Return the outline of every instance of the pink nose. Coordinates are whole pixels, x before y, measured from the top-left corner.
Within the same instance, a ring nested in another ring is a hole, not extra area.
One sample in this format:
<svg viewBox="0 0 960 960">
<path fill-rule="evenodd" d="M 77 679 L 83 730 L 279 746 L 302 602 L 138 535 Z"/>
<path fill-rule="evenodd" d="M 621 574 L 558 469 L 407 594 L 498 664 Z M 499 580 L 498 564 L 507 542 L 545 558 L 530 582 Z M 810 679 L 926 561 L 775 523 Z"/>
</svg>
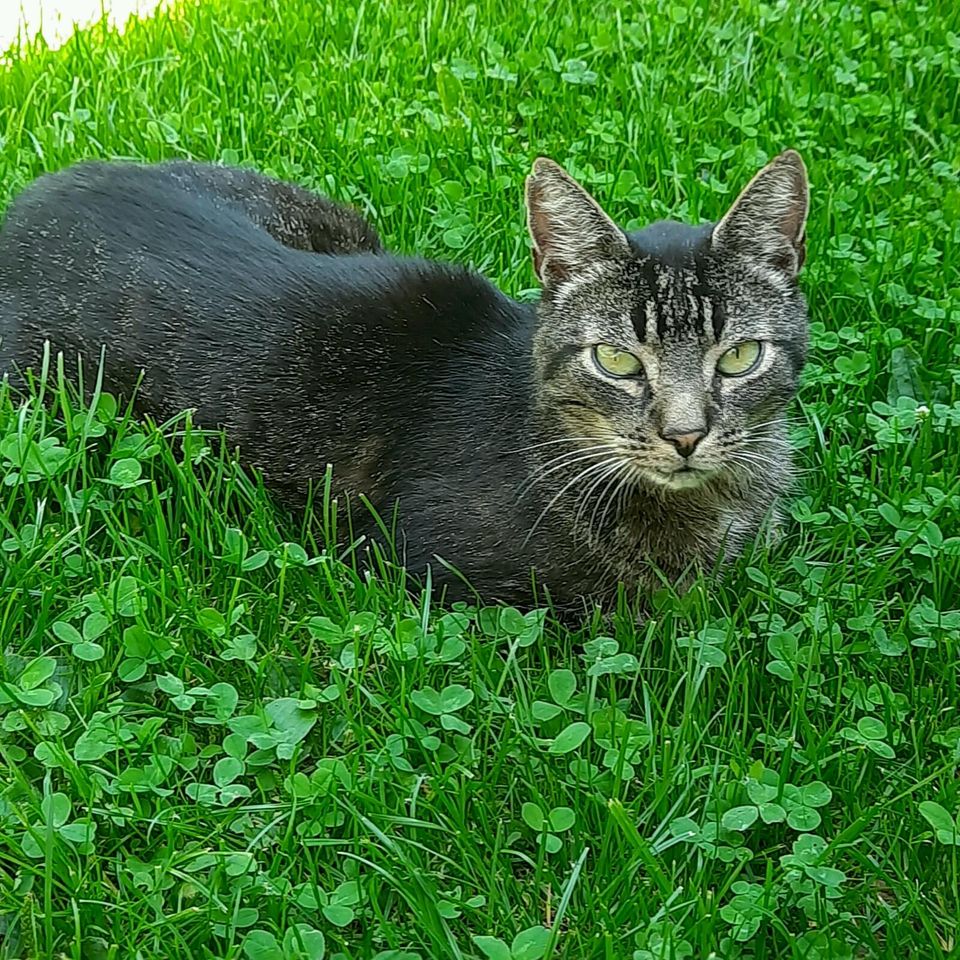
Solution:
<svg viewBox="0 0 960 960">
<path fill-rule="evenodd" d="M 675 430 L 661 432 L 661 437 L 674 445 L 679 454 L 685 458 L 691 456 L 699 442 L 707 433 L 706 428 L 683 428 Z"/>
</svg>

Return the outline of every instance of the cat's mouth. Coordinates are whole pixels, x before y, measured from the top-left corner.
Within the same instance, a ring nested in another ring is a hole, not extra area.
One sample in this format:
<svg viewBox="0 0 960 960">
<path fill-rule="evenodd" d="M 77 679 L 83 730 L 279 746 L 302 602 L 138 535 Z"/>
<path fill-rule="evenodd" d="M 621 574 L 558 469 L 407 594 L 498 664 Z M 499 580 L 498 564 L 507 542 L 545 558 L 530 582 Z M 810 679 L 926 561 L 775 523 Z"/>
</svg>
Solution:
<svg viewBox="0 0 960 960">
<path fill-rule="evenodd" d="M 661 470 L 647 471 L 656 484 L 671 490 L 687 490 L 696 488 L 702 485 L 715 475 L 715 470 L 700 468 L 685 464 L 671 471 Z"/>
</svg>

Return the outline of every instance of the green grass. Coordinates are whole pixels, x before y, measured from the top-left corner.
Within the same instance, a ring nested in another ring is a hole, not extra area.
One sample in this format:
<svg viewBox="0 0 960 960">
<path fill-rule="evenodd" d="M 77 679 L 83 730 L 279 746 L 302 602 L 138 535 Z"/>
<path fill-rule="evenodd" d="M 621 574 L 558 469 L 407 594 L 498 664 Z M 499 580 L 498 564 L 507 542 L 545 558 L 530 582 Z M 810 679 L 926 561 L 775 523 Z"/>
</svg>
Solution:
<svg viewBox="0 0 960 960">
<path fill-rule="evenodd" d="M 123 37 L 93 28 L 56 53 L 22 48 L 0 74 L 0 191 L 3 203 L 35 175 L 82 157 L 189 157 L 250 163 L 360 204 L 395 249 L 473 262 L 514 294 L 533 286 L 521 207 L 521 179 L 540 152 L 568 165 L 624 223 L 716 217 L 763 160 L 788 145 L 805 153 L 814 186 L 805 285 L 814 318 L 812 357 L 795 415 L 804 473 L 787 539 L 773 554 L 759 551 L 681 599 L 663 596 L 647 628 L 599 618 L 576 633 L 517 610 L 436 610 L 428 597 L 406 597 L 396 576 L 370 582 L 325 551 L 315 523 L 291 524 L 187 418 L 160 426 L 139 424 L 104 395 L 91 413 L 78 409 L 53 364 L 30 400 L 0 395 L 0 958 L 142 958 L 484 958 L 942 958 L 960 955 L 960 779 L 960 268 L 960 7 L 883 3 L 607 3 L 395 3 L 223 0 L 133 25 Z"/>
</svg>

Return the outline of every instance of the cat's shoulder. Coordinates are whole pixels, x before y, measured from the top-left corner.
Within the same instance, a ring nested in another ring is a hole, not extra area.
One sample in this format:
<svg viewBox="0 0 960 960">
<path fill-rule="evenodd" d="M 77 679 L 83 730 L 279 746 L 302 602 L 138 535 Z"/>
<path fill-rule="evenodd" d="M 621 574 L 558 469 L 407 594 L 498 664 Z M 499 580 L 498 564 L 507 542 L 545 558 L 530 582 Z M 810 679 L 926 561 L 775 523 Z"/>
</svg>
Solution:
<svg viewBox="0 0 960 960">
<path fill-rule="evenodd" d="M 407 256 L 365 254 L 328 259 L 314 268 L 326 274 L 328 281 L 337 278 L 329 287 L 336 290 L 340 305 L 364 325 L 374 323 L 382 329 L 391 329 L 407 338 L 421 332 L 434 340 L 463 340 L 489 336 L 493 331 L 521 326 L 532 318 L 532 310 L 510 298 L 479 272 L 467 266 Z"/>
</svg>

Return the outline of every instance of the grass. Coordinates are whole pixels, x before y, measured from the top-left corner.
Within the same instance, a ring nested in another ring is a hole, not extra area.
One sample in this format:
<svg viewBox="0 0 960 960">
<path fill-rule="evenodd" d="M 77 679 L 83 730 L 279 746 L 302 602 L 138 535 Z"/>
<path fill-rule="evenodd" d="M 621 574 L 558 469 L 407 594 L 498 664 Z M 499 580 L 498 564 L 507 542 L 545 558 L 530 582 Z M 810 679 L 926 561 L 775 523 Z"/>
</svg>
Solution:
<svg viewBox="0 0 960 960">
<path fill-rule="evenodd" d="M 514 294 L 533 286 L 521 207 L 521 181 L 537 153 L 565 162 L 624 223 L 716 217 L 765 158 L 789 145 L 805 153 L 814 189 L 805 275 L 814 323 L 812 356 L 795 416 L 804 473 L 787 539 L 680 598 L 662 595 L 646 628 L 600 618 L 571 634 L 534 611 L 433 608 L 429 595 L 407 597 L 396 577 L 365 579 L 325 550 L 315 524 L 277 517 L 267 498 L 187 416 L 165 425 L 138 424 L 107 395 L 82 411 L 52 363 L 31 398 L 0 397 L 0 958 L 423 958 L 932 958 L 960 956 L 960 716 L 960 223 L 960 10 L 945 5 L 749 2 L 614 4 L 403 3 L 209 0 L 131 26 L 122 38 L 104 27 L 83 31 L 55 54 L 35 45 L 14 51 L 0 77 L 0 191 L 4 202 L 35 175 L 82 157 L 188 157 L 249 163 L 353 201 L 372 214 L 392 248 L 472 262 Z"/>
</svg>

